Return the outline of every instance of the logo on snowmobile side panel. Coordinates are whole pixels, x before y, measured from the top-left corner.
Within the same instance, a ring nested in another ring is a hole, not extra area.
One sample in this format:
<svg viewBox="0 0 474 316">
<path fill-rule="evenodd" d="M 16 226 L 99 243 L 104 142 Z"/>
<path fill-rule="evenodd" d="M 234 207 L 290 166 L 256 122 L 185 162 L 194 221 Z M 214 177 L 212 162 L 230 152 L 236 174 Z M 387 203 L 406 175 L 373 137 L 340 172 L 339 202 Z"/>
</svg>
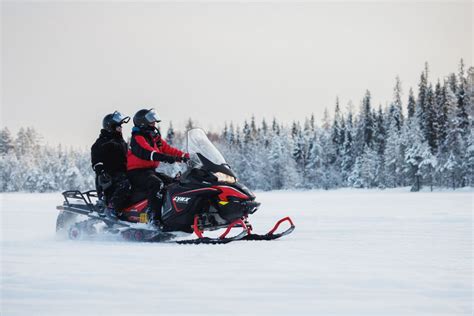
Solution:
<svg viewBox="0 0 474 316">
<path fill-rule="evenodd" d="M 173 207 L 177 213 L 178 213 L 184 210 L 189 204 L 191 200 L 196 195 L 185 197 L 187 196 L 181 196 L 183 195 L 194 194 L 198 192 L 219 192 L 219 190 L 214 188 L 202 188 L 198 189 L 181 192 L 171 198 L 171 200 Z"/>
<path fill-rule="evenodd" d="M 173 200 L 178 203 L 188 204 L 189 200 L 192 198 L 190 197 L 175 196 Z"/>
</svg>

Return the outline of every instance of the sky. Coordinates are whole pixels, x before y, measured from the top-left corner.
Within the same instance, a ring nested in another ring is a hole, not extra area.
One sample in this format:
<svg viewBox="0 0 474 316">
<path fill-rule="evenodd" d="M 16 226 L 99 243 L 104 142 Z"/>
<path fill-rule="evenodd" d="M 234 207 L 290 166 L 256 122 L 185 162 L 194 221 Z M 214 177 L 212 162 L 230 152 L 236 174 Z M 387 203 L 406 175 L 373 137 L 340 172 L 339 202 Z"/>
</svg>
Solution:
<svg viewBox="0 0 474 316">
<path fill-rule="evenodd" d="M 162 129 L 166 130 L 171 120 L 177 129 L 183 129 L 187 119 L 191 118 L 206 130 L 220 131 L 226 121 L 240 123 L 254 115 L 258 121 L 276 119 L 287 124 L 314 114 L 320 123 L 325 107 L 332 113 L 337 96 L 343 108 L 351 101 L 357 109 L 366 90 L 370 89 L 374 105 L 386 105 L 391 101 L 396 75 L 401 78 L 405 102 L 410 87 L 416 88 L 425 61 L 430 64 L 430 79 L 434 81 L 458 70 L 459 59 L 463 58 L 467 66 L 473 66 L 473 4 L 469 1 L 441 2 L 303 2 L 150 2 L 108 2 L 1 2 L 1 106 L 0 125 L 16 132 L 19 127 L 33 126 L 42 134 L 46 143 L 76 146 L 90 146 L 98 136 L 103 116 L 116 110 L 131 116 L 141 108 L 155 108 L 162 119 Z M 129 122 L 123 133 L 129 135 L 131 127 Z"/>
</svg>

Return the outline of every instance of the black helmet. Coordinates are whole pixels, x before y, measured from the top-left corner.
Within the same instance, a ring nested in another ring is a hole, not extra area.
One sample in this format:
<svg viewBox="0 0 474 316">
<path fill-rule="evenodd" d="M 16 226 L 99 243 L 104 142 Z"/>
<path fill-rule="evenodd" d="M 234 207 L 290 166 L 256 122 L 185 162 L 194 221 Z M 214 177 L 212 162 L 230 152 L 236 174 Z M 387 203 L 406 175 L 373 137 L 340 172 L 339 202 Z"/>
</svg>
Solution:
<svg viewBox="0 0 474 316">
<path fill-rule="evenodd" d="M 157 123 L 161 122 L 161 121 L 159 117 L 154 110 L 155 109 L 143 109 L 141 110 L 140 110 L 135 114 L 133 118 L 133 122 L 136 127 L 145 127 L 152 123 L 157 122 Z"/>
<path fill-rule="evenodd" d="M 107 130 L 107 131 L 111 132 L 115 131 L 116 127 L 119 126 L 124 123 L 128 123 L 130 119 L 130 117 L 122 115 L 120 112 L 116 111 L 114 113 L 106 115 L 104 118 L 102 123 L 103 129 Z"/>
</svg>

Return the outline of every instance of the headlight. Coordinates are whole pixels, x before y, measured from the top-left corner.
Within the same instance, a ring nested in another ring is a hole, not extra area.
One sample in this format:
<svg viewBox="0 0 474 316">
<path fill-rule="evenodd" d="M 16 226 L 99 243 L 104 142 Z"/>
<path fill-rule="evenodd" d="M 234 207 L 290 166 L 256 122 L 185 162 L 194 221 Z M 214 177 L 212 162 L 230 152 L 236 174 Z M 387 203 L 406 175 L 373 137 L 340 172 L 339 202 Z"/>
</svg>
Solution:
<svg viewBox="0 0 474 316">
<path fill-rule="evenodd" d="M 218 173 L 213 173 L 217 178 L 219 182 L 234 183 L 236 182 L 236 178 L 233 177 L 229 175 L 225 174 L 221 172 L 216 172 Z"/>
</svg>

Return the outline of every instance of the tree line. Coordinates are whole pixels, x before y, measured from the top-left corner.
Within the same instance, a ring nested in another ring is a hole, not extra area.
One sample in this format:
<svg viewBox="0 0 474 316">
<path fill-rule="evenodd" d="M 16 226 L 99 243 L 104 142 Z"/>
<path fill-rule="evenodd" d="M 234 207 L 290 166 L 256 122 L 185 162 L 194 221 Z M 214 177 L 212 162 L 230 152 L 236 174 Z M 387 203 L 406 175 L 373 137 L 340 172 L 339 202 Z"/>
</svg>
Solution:
<svg viewBox="0 0 474 316">
<path fill-rule="evenodd" d="M 344 187 L 367 188 L 390 188 L 410 186 L 413 191 L 419 191 L 424 186 L 457 188 L 474 185 L 474 152 L 472 119 L 474 94 L 474 67 L 466 71 L 462 59 L 457 72 L 430 83 L 428 63 L 421 73 L 416 93 L 410 87 L 407 98 L 403 97 L 401 80 L 397 77 L 394 84 L 392 100 L 385 107 L 374 105 L 369 90 L 365 92 L 357 109 L 351 103 L 343 110 L 337 98 L 332 117 L 326 109 L 321 124 L 317 124 L 314 115 L 286 126 L 274 118 L 270 123 L 264 119 L 258 123 L 253 117 L 241 125 L 228 123 L 220 133 L 208 133 L 209 137 L 222 152 L 242 182 L 252 189 L 263 190 L 288 189 L 331 189 Z M 86 189 L 93 188 L 94 179 L 88 151 L 41 145 L 41 138 L 33 128 L 21 128 L 14 138 L 6 127 L 0 131 L 0 148 L 1 192 L 21 191 L 44 192 L 75 188 Z M 173 145 L 184 148 L 186 134 L 175 130 L 170 122 L 167 133 L 162 135 Z M 184 166 L 162 164 L 161 170 L 172 174 L 183 170 Z M 186 125 L 186 130 L 195 126 L 191 118 Z"/>
</svg>

